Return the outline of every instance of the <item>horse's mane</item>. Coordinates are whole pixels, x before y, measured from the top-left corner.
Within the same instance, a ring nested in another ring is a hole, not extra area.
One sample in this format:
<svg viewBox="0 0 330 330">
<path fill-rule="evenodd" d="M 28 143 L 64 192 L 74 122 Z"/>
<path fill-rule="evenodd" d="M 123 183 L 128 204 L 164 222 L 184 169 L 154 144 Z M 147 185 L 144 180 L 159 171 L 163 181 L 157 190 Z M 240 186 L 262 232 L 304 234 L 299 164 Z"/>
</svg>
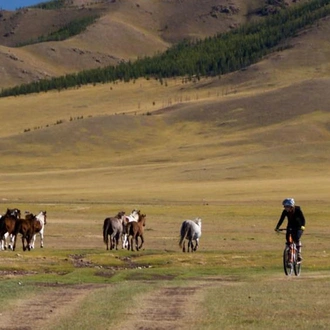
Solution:
<svg viewBox="0 0 330 330">
<path fill-rule="evenodd" d="M 114 217 L 120 219 L 125 215 L 125 211 L 122 211 L 118 212 L 118 214 Z"/>
</svg>

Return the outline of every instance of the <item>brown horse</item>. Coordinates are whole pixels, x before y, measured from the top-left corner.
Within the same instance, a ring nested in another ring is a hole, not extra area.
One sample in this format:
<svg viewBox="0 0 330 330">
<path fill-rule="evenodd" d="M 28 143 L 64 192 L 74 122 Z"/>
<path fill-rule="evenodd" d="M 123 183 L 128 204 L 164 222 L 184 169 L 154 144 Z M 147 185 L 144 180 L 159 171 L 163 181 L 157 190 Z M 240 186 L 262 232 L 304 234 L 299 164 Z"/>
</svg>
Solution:
<svg viewBox="0 0 330 330">
<path fill-rule="evenodd" d="M 128 250 L 130 250 L 134 251 L 133 243 L 135 240 L 136 249 L 137 251 L 141 249 L 143 245 L 144 241 L 144 229 L 146 222 L 146 214 L 141 214 L 137 222 L 134 221 L 127 224 L 128 245 Z M 138 244 L 138 239 L 140 236 L 141 242 L 140 247 Z M 131 236 L 131 240 L 130 242 L 130 238 Z"/>
<path fill-rule="evenodd" d="M 125 214 L 125 212 L 121 210 L 116 216 L 107 218 L 104 220 L 103 229 L 103 240 L 106 245 L 106 249 L 109 250 L 109 235 L 110 237 L 110 250 L 114 249 L 114 247 L 117 251 L 118 249 L 119 240 L 122 234 L 123 230 L 123 222 Z"/>
<path fill-rule="evenodd" d="M 31 248 L 31 243 L 33 238 L 35 234 L 39 233 L 42 229 L 43 227 L 41 223 L 37 219 L 35 216 L 29 216 L 28 219 L 19 219 L 16 221 L 15 232 L 15 237 L 14 241 L 13 250 L 15 250 L 16 245 L 17 235 L 19 232 L 22 236 L 22 242 L 23 250 L 24 252 L 27 248 L 30 252 Z M 26 240 L 26 244 L 25 246 L 25 242 Z"/>
</svg>

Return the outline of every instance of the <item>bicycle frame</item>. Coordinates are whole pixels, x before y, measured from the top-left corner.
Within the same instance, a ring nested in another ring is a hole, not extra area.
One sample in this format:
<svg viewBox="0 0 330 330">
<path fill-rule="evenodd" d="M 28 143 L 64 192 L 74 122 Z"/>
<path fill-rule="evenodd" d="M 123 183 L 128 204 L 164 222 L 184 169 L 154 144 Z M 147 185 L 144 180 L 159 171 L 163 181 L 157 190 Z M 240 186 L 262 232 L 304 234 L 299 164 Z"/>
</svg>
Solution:
<svg viewBox="0 0 330 330">
<path fill-rule="evenodd" d="M 299 276 L 301 271 L 301 264 L 298 260 L 298 252 L 297 247 L 294 241 L 293 240 L 291 233 L 290 232 L 288 239 L 289 246 L 286 242 L 286 244 L 285 248 L 283 252 L 283 263 L 284 271 L 287 276 L 291 276 L 293 273 L 297 276 Z M 286 231 L 286 229 L 278 229 L 281 231 Z"/>
</svg>

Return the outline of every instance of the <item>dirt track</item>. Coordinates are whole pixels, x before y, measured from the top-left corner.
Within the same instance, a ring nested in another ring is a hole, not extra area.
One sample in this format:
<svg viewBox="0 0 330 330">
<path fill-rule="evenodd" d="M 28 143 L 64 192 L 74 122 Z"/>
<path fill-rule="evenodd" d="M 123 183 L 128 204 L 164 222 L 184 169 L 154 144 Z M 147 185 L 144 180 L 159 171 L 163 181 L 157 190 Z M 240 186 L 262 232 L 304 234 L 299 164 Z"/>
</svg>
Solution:
<svg viewBox="0 0 330 330">
<path fill-rule="evenodd" d="M 100 288 L 100 285 L 92 285 L 88 284 L 86 285 L 66 286 L 56 287 L 45 294 L 41 294 L 29 299 L 22 299 L 16 302 L 16 306 L 12 309 L 0 313 L 0 330 L 36 330 L 40 329 L 45 330 L 50 324 L 54 324 L 54 320 L 58 320 L 62 316 L 66 315 L 73 311 L 86 296 L 95 288 Z"/>
<path fill-rule="evenodd" d="M 162 330 L 169 330 L 189 328 L 189 320 L 196 318 L 196 310 L 202 287 L 198 286 L 190 287 L 165 287 L 149 293 L 139 300 L 141 303 L 134 309 L 127 313 L 123 319 L 126 320 L 118 327 L 122 330 L 149 330 L 153 329 Z M 0 329 L 28 330 L 43 330 L 52 325 L 62 317 L 67 316 L 77 308 L 79 304 L 88 294 L 94 290 L 100 289 L 102 285 L 90 284 L 85 285 L 65 286 L 55 286 L 45 294 L 41 294 L 29 299 L 22 299 L 16 302 L 15 309 L 11 309 L 5 312 L 0 313 L 1 324 Z"/>
<path fill-rule="evenodd" d="M 197 306 L 199 287 L 166 287 L 159 290 L 151 292 L 142 299 L 143 303 L 133 310 L 127 318 L 127 321 L 121 324 L 119 328 L 123 330 L 169 330 L 189 328 L 189 320 L 195 317 L 194 306 Z"/>
</svg>

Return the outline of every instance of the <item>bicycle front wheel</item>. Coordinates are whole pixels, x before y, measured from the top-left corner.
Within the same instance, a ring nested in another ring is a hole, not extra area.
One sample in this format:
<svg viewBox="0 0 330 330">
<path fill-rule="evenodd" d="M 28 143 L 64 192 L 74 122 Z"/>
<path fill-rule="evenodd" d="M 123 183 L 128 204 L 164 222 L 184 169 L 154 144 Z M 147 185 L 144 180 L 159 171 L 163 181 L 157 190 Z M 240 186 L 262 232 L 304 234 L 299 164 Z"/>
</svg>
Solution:
<svg viewBox="0 0 330 330">
<path fill-rule="evenodd" d="M 290 276 L 293 274 L 294 270 L 294 266 L 290 259 L 290 255 L 289 257 L 290 250 L 287 248 L 285 248 L 283 252 L 283 266 L 285 275 Z"/>
</svg>

